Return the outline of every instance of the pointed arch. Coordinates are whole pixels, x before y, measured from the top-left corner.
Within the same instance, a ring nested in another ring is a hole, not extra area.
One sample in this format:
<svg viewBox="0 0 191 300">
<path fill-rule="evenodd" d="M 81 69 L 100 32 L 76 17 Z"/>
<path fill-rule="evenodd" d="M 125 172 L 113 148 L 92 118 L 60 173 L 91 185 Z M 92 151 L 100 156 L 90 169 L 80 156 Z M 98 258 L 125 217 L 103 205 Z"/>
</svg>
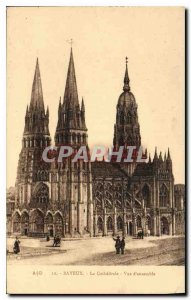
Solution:
<svg viewBox="0 0 191 300">
<path fill-rule="evenodd" d="M 123 221 L 121 217 L 122 216 L 118 216 L 117 219 L 117 229 L 118 231 L 122 231 L 123 229 Z"/>
<path fill-rule="evenodd" d="M 49 189 L 47 185 L 45 183 L 41 182 L 42 183 L 39 183 L 36 187 L 34 191 L 33 198 L 33 200 L 36 202 L 34 203 L 41 204 L 48 204 L 49 200 Z"/>
<path fill-rule="evenodd" d="M 108 231 L 112 231 L 113 229 L 113 221 L 110 215 L 107 220 L 107 229 Z"/>
<path fill-rule="evenodd" d="M 126 120 L 127 124 L 131 124 L 132 120 L 132 115 L 130 111 L 128 111 L 126 118 Z"/>
<path fill-rule="evenodd" d="M 44 233 L 44 216 L 43 212 L 39 209 L 36 209 L 32 211 L 30 217 L 30 230 L 32 233 L 36 233 L 39 234 Z"/>
<path fill-rule="evenodd" d="M 26 236 L 28 235 L 29 225 L 29 213 L 25 210 L 24 209 L 21 215 L 21 233 Z"/>
<path fill-rule="evenodd" d="M 13 213 L 13 232 L 16 233 L 20 233 L 21 231 L 21 216 L 18 211 L 15 211 L 14 215 Z"/>
<path fill-rule="evenodd" d="M 58 211 L 57 211 L 54 216 L 54 222 L 55 234 L 61 236 L 63 235 L 63 219 L 62 214 Z"/>
<path fill-rule="evenodd" d="M 144 202 L 144 203 L 146 207 L 150 207 L 151 197 L 151 192 L 148 184 L 146 182 L 142 188 L 142 195 Z"/>
<path fill-rule="evenodd" d="M 159 197 L 159 201 L 160 207 L 167 207 L 169 203 L 169 192 L 167 187 L 164 183 L 160 186 Z"/>
<path fill-rule="evenodd" d="M 142 220 L 140 215 L 137 215 L 136 220 L 137 228 L 142 228 Z"/>
<path fill-rule="evenodd" d="M 53 215 L 50 211 L 48 212 L 47 213 L 45 219 L 45 223 L 48 224 L 53 224 Z"/>
<path fill-rule="evenodd" d="M 29 213 L 25 210 L 24 210 L 21 215 L 21 223 L 24 223 L 29 222 Z"/>
<path fill-rule="evenodd" d="M 152 223 L 150 215 L 147 215 L 146 218 L 146 226 L 148 230 L 151 230 L 152 228 Z"/>
<path fill-rule="evenodd" d="M 161 219 L 161 234 L 163 235 L 164 234 L 169 235 L 169 223 L 166 217 L 164 216 L 162 216 Z"/>
<path fill-rule="evenodd" d="M 133 144 L 132 143 L 133 140 L 131 136 L 129 136 L 127 140 L 127 142 L 129 146 Z"/>
<path fill-rule="evenodd" d="M 102 217 L 99 216 L 97 220 L 97 223 L 98 233 L 103 232 L 103 221 Z"/>
<path fill-rule="evenodd" d="M 120 124 L 123 125 L 124 123 L 124 114 L 122 110 L 120 113 Z"/>
</svg>

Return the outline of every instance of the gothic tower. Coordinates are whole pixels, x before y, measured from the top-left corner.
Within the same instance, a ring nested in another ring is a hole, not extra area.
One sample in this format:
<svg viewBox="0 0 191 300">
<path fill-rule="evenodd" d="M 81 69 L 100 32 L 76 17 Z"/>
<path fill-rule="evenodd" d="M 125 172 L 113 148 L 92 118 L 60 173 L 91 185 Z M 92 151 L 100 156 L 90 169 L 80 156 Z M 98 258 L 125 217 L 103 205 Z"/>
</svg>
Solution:
<svg viewBox="0 0 191 300">
<path fill-rule="evenodd" d="M 65 234 L 69 234 L 73 236 L 85 234 L 89 234 L 92 235 L 93 229 L 93 213 L 91 168 L 90 162 L 86 162 L 79 160 L 73 163 L 72 158 L 68 158 L 59 163 L 53 164 L 52 172 L 58 174 L 58 176 L 53 176 L 54 180 L 52 184 L 53 199 L 56 200 L 61 201 L 64 212 Z M 67 145 L 71 146 L 75 153 L 81 146 L 85 146 L 88 150 L 87 129 L 85 119 L 85 106 L 82 98 L 81 107 L 79 103 L 74 63 L 73 53 L 71 48 L 70 58 L 63 101 L 63 103 L 59 102 L 58 113 L 58 119 L 55 137 L 55 144 L 59 149 L 61 145 Z"/>
<path fill-rule="evenodd" d="M 124 79 L 123 93 L 119 96 L 117 107 L 116 122 L 114 126 L 114 135 L 113 144 L 116 149 L 120 146 L 135 146 L 138 148 L 140 147 L 141 143 L 140 128 L 138 120 L 137 107 L 136 101 L 134 96 L 132 92 L 130 91 L 130 87 L 129 83 L 130 83 L 128 72 L 127 63 L 127 57 L 126 60 L 126 67 Z"/>
<path fill-rule="evenodd" d="M 28 210 L 38 208 L 45 210 L 49 202 L 49 171 L 50 165 L 42 161 L 42 153 L 45 147 L 50 145 L 51 140 L 49 132 L 49 108 L 45 112 L 41 79 L 38 58 L 37 58 L 34 78 L 32 88 L 31 99 L 29 107 L 27 106 L 25 118 L 25 124 L 22 142 L 22 149 L 20 153 L 17 172 L 16 187 L 16 208 Z M 30 233 L 36 230 L 32 224 L 30 224 L 30 228 L 21 228 L 21 231 L 25 230 Z M 30 216 L 25 215 L 26 219 Z M 22 226 L 22 219 L 21 224 Z"/>
</svg>

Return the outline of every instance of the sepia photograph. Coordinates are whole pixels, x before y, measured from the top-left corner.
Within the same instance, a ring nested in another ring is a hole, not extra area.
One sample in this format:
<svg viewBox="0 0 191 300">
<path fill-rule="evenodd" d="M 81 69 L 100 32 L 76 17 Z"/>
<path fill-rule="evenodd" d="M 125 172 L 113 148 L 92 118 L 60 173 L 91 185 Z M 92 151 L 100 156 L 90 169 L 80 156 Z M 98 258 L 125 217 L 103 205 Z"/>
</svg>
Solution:
<svg viewBox="0 0 191 300">
<path fill-rule="evenodd" d="M 7 167 L 6 214 L 7 294 L 19 294 L 154 294 L 185 293 L 185 213 L 186 209 L 185 188 L 185 8 L 178 7 L 7 7 Z M 77 282 L 75 286 L 68 286 L 69 282 Z M 100 285 L 99 289 L 94 285 L 97 281 Z"/>
</svg>

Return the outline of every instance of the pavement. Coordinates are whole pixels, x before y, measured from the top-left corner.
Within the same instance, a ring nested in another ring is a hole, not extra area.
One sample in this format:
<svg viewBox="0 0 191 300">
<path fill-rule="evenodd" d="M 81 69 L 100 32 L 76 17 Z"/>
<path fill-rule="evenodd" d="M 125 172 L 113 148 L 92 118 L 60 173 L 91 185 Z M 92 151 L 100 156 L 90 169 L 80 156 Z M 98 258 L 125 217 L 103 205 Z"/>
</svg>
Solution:
<svg viewBox="0 0 191 300">
<path fill-rule="evenodd" d="M 29 265 L 33 264 L 38 265 L 184 265 L 184 259 L 185 253 L 184 240 L 184 236 L 176 236 L 172 237 L 166 236 L 160 237 L 146 237 L 143 239 L 135 239 L 131 237 L 126 237 L 126 247 L 124 255 L 115 255 L 115 243 L 112 237 L 103 237 L 80 239 L 63 239 L 60 247 L 52 247 L 53 240 L 47 242 L 46 239 L 20 238 L 21 243 L 20 246 L 21 252 L 16 255 L 12 253 L 12 250 L 14 242 L 14 238 L 7 238 L 7 249 L 9 252 L 7 256 L 7 263 L 10 264 Z"/>
</svg>

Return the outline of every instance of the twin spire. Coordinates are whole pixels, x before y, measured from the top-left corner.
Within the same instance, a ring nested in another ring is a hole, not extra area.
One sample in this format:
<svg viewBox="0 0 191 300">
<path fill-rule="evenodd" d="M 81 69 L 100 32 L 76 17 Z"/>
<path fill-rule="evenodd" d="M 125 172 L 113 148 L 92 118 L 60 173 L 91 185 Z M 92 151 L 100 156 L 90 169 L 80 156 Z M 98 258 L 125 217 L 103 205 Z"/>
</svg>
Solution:
<svg viewBox="0 0 191 300">
<path fill-rule="evenodd" d="M 63 104 L 65 108 L 79 106 L 76 78 L 75 71 L 73 55 L 72 47 L 71 49 L 67 77 Z M 35 71 L 32 88 L 31 99 L 30 108 L 34 108 L 37 107 L 44 111 L 44 106 L 43 95 L 40 71 L 38 58 L 37 58 Z M 128 61 L 128 59 L 126 56 L 126 67 L 124 79 L 124 85 L 123 90 L 126 91 L 130 91 L 128 69 L 127 65 Z M 84 103 L 82 99 L 82 104 L 84 110 Z"/>
<path fill-rule="evenodd" d="M 63 104 L 65 108 L 70 107 L 68 106 L 72 107 L 79 106 L 79 104 L 77 88 L 76 78 L 74 65 L 73 52 L 71 47 L 69 66 L 68 67 L 67 79 L 66 82 L 64 97 L 64 101 Z"/>
<path fill-rule="evenodd" d="M 30 109 L 32 109 L 36 107 L 40 108 L 43 112 L 44 110 L 44 106 L 43 95 L 41 79 L 39 65 L 38 58 L 37 58 L 35 71 L 32 88 L 31 98 Z"/>
<path fill-rule="evenodd" d="M 69 64 L 67 74 L 65 89 L 63 100 L 63 105 L 61 102 L 61 98 L 60 100 L 58 110 L 58 120 L 57 127 L 56 131 L 58 132 L 62 131 L 66 129 L 79 130 L 87 130 L 85 122 L 85 108 L 84 101 L 82 98 L 81 108 L 79 104 L 77 85 L 74 63 L 73 52 L 71 47 Z"/>
</svg>

